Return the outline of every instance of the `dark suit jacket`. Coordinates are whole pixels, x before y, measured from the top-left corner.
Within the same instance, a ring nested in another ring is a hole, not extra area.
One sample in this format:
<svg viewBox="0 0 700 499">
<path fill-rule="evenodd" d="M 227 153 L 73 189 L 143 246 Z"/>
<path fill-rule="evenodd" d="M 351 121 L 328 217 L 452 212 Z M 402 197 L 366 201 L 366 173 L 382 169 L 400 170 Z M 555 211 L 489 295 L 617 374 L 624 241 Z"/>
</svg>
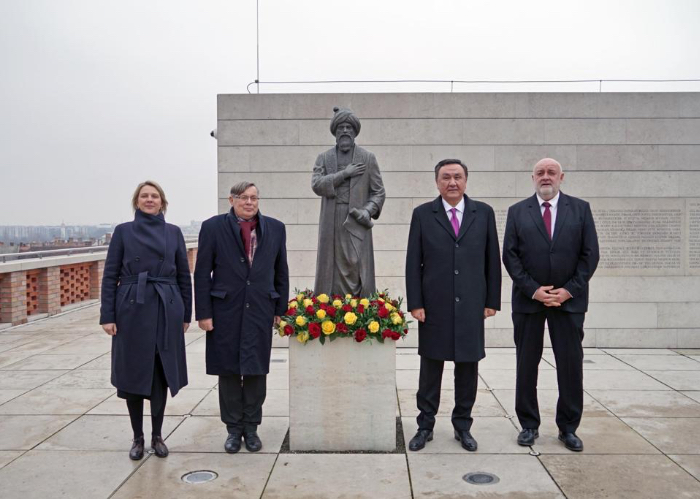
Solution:
<svg viewBox="0 0 700 499">
<path fill-rule="evenodd" d="M 588 282 L 596 269 L 599 259 L 598 241 L 590 206 L 586 201 L 560 193 L 553 239 L 547 235 L 536 195 L 517 203 L 508 209 L 503 251 L 503 262 L 513 281 L 512 296 L 512 311 L 518 313 L 534 313 L 546 309 L 542 303 L 531 298 L 541 285 L 552 285 L 556 288 L 564 287 L 573 297 L 562 304 L 560 310 L 575 313 L 587 312 L 588 300 Z"/>
<path fill-rule="evenodd" d="M 458 237 L 454 233 L 440 197 L 413 210 L 408 243 L 406 265 L 407 309 L 425 308 L 426 321 L 419 324 L 419 354 L 435 360 L 452 360 L 458 362 L 476 362 L 484 357 L 484 308 L 500 309 L 501 271 L 499 246 L 493 209 L 487 204 L 473 200 L 465 196 L 465 209 Z"/>
<path fill-rule="evenodd" d="M 286 250 L 286 235 L 284 223 L 258 213 L 258 243 L 251 268 L 244 249 L 239 223 L 231 212 L 213 217 L 203 223 L 200 233 L 196 266 L 194 275 L 196 316 L 198 320 L 213 318 L 214 330 L 206 333 L 206 359 L 207 373 L 214 375 L 260 375 L 269 373 L 273 320 L 275 315 L 283 315 L 286 310 L 289 291 L 289 283 Z"/>
</svg>

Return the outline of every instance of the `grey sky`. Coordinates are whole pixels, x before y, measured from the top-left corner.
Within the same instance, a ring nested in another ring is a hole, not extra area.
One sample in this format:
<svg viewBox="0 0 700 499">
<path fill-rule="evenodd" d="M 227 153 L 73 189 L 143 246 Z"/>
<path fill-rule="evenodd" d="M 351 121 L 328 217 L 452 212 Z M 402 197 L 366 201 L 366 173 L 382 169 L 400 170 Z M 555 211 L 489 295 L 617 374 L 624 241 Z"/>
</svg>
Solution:
<svg viewBox="0 0 700 499">
<path fill-rule="evenodd" d="M 207 218 L 216 212 L 216 142 L 207 135 L 216 125 L 216 93 L 246 93 L 246 85 L 256 78 L 255 0 L 206 1 L 2 0 L 0 10 L 0 224 L 82 224 L 131 220 L 129 201 L 134 185 L 147 178 L 161 182 L 170 200 L 169 221 L 182 224 Z M 695 0 L 577 1 L 398 1 L 260 0 L 260 76 L 262 81 L 440 79 L 451 80 L 700 79 L 700 2 Z M 260 92 L 318 92 L 449 91 L 449 84 L 347 84 L 339 85 L 263 85 Z M 455 91 L 598 91 L 598 84 L 540 85 L 461 85 Z M 609 84 L 604 91 L 700 91 L 700 84 Z"/>
</svg>

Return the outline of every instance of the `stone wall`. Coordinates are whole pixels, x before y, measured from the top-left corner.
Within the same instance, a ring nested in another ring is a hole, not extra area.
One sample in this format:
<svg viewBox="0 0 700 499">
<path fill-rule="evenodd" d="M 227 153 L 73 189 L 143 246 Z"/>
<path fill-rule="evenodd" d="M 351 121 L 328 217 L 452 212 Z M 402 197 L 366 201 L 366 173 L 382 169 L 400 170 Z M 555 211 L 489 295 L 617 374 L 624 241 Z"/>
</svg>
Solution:
<svg viewBox="0 0 700 499">
<path fill-rule="evenodd" d="M 317 154 L 335 143 L 328 129 L 333 106 L 351 107 L 362 120 L 362 129 L 356 143 L 376 153 L 387 193 L 387 202 L 374 230 L 378 286 L 405 296 L 403 277 L 408 226 L 413 207 L 437 196 L 432 170 L 437 160 L 457 156 L 469 165 L 468 195 L 491 204 L 496 211 L 502 239 L 507 206 L 533 193 L 529 171 L 537 160 L 547 156 L 560 160 L 566 173 L 562 191 L 591 201 L 601 243 L 601 264 L 591 283 L 591 305 L 586 321 L 585 346 L 612 347 L 700 347 L 700 94 L 695 93 L 427 94 L 368 94 L 220 95 L 218 101 L 218 187 L 220 211 L 228 210 L 227 192 L 233 183 L 247 178 L 261 188 L 261 212 L 286 222 L 292 287 L 313 287 L 320 199 L 310 190 L 311 171 Z M 488 346 L 512 346 L 512 326 L 510 318 L 510 282 L 505 273 L 502 312 L 487 321 Z M 416 345 L 414 337 L 403 346 Z"/>
</svg>

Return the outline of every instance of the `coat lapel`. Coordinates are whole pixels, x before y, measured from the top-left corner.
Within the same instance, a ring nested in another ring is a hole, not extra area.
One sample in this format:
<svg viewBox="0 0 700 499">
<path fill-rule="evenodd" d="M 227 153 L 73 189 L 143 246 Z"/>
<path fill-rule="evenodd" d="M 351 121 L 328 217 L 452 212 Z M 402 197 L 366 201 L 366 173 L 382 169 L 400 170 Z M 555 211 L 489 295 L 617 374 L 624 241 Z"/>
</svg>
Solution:
<svg viewBox="0 0 700 499">
<path fill-rule="evenodd" d="M 466 233 L 476 218 L 476 204 L 465 195 L 464 198 L 465 203 L 464 207 L 464 211 L 457 241 L 459 241 Z"/>
<path fill-rule="evenodd" d="M 558 238 L 565 223 L 567 216 L 569 212 L 569 201 L 568 197 L 561 192 L 560 195 L 557 207 L 557 212 L 552 243 L 552 247 L 555 244 Z"/>
<path fill-rule="evenodd" d="M 551 241 L 546 229 L 540 209 L 540 206 L 536 195 L 533 195 L 530 199 L 528 206 L 530 214 L 536 226 L 539 230 L 541 234 L 546 240 L 551 245 Z"/>
<path fill-rule="evenodd" d="M 435 218 L 440 225 L 444 228 L 453 239 L 456 239 L 456 236 L 448 218 L 445 210 L 443 205 L 441 196 L 438 196 L 433 202 L 432 207 L 434 214 Z"/>
<path fill-rule="evenodd" d="M 227 239 L 226 246 L 232 250 L 230 254 L 234 264 L 238 258 L 233 250 L 234 246 L 237 247 L 240 255 L 246 256 L 245 248 L 244 248 L 239 225 L 235 216 L 232 210 L 225 216 L 230 230 L 224 231 Z"/>
</svg>

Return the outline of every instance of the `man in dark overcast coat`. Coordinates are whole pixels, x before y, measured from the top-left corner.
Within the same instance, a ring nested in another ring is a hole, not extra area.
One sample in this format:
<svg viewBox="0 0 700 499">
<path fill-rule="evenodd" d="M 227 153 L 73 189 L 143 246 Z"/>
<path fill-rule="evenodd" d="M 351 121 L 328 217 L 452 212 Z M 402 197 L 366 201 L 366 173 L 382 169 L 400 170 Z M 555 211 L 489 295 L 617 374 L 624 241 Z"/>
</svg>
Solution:
<svg viewBox="0 0 700 499">
<path fill-rule="evenodd" d="M 466 450 L 476 451 L 477 443 L 470 433 L 472 422 L 471 411 L 476 398 L 478 381 L 478 361 L 485 357 L 484 342 L 484 320 L 500 310 L 501 282 L 500 252 L 493 209 L 487 204 L 473 200 L 465 195 L 468 171 L 466 165 L 456 158 L 439 161 L 435 168 L 435 179 L 440 195 L 434 201 L 421 205 L 414 210 L 410 227 L 406 261 L 407 308 L 419 323 L 419 354 L 421 359 L 417 405 L 420 413 L 417 419 L 418 431 L 409 444 L 409 450 L 416 451 L 422 449 L 433 437 L 433 429 L 440 402 L 440 392 L 444 361 L 455 361 L 454 377 L 455 403 L 452 418 L 455 436 Z"/>
<path fill-rule="evenodd" d="M 230 453 L 239 452 L 242 437 L 249 452 L 259 451 L 263 446 L 256 430 L 262 419 L 262 407 L 266 394 L 266 376 L 269 371 L 273 323 L 278 323 L 286 309 L 289 292 L 285 225 L 278 220 L 263 216 L 258 209 L 258 189 L 253 183 L 241 182 L 232 187 L 229 200 L 232 208 L 229 212 L 211 218 L 202 224 L 194 276 L 196 317 L 201 328 L 206 331 L 206 360 L 207 374 L 219 376 L 219 398 L 221 418 L 229 430 L 224 449 Z"/>
<path fill-rule="evenodd" d="M 590 206 L 587 202 L 560 192 L 560 185 L 564 178 L 562 167 L 555 159 L 544 158 L 534 166 L 532 177 L 535 194 L 509 208 L 504 239 L 503 262 L 513 281 L 512 294 L 512 313 L 517 362 L 516 411 L 522 430 L 518 437 L 517 443 L 524 446 L 533 445 L 539 434 L 540 418 L 537 397 L 538 366 L 543 352 L 544 323 L 547 322 L 556 363 L 559 396 L 556 412 L 556 422 L 559 429 L 559 438 L 570 451 L 583 451 L 583 443 L 575 433 L 580 423 L 583 409 L 583 326 L 588 304 L 588 283 L 596 269 L 599 259 L 598 241 Z"/>
</svg>

